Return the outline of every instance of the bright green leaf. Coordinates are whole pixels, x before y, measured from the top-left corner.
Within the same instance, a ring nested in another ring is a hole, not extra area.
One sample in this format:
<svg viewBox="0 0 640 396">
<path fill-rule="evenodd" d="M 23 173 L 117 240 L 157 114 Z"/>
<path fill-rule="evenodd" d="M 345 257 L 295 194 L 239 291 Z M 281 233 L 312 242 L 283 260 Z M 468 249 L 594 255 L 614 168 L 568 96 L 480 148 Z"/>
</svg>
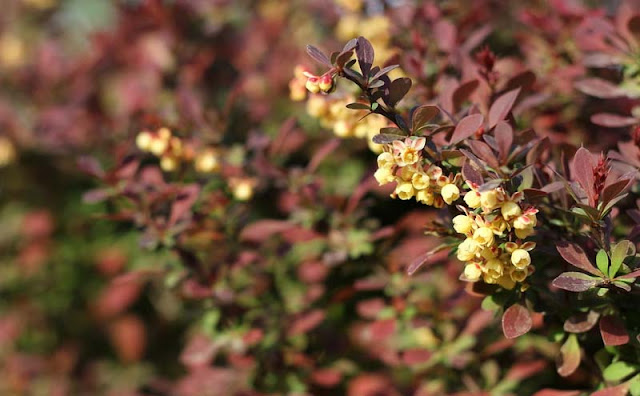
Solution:
<svg viewBox="0 0 640 396">
<path fill-rule="evenodd" d="M 602 249 L 598 251 L 596 258 L 596 263 L 598 268 L 603 274 L 607 274 L 608 272 L 609 263 L 609 259 L 607 254 L 605 250 Z"/>
<path fill-rule="evenodd" d="M 613 382 L 618 382 L 630 376 L 638 371 L 638 367 L 623 361 L 618 361 L 609 365 L 603 372 L 603 376 L 606 381 Z"/>
</svg>

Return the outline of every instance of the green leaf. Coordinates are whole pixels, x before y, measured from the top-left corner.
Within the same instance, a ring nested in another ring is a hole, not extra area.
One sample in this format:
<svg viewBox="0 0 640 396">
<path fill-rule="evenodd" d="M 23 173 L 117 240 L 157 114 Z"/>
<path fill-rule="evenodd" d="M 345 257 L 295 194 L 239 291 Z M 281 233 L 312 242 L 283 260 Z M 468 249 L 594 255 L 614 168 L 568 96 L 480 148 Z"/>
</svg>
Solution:
<svg viewBox="0 0 640 396">
<path fill-rule="evenodd" d="M 640 375 L 635 375 L 630 381 L 630 386 L 629 390 L 631 395 L 634 396 L 640 396 Z"/>
<path fill-rule="evenodd" d="M 611 382 L 618 382 L 624 379 L 637 372 L 638 372 L 638 367 L 629 363 L 622 361 L 618 361 L 609 365 L 603 372 L 603 376 L 606 381 Z"/>
<path fill-rule="evenodd" d="M 635 254 L 635 248 L 634 244 L 627 240 L 623 240 L 618 243 L 611 248 L 611 265 L 609 269 L 609 277 L 614 278 L 622 265 L 624 260 L 627 256 Z"/>
<path fill-rule="evenodd" d="M 577 338 L 575 334 L 570 334 L 565 342 L 560 349 L 560 355 L 557 362 L 557 371 L 562 377 L 566 377 L 572 374 L 578 367 L 580 365 L 581 357 L 580 347 Z"/>
<path fill-rule="evenodd" d="M 601 249 L 600 249 L 597 254 L 596 259 L 596 263 L 598 268 L 603 274 L 607 274 L 608 272 L 609 263 L 609 259 L 607 254 L 605 250 Z"/>
</svg>

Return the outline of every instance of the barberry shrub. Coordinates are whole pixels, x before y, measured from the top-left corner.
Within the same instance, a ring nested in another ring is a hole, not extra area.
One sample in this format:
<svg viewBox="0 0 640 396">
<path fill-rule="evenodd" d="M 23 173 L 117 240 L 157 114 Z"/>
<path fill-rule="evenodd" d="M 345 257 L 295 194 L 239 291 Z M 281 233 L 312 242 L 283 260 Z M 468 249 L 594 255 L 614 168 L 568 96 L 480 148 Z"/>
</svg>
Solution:
<svg viewBox="0 0 640 396">
<path fill-rule="evenodd" d="M 637 226 L 630 227 L 629 218 L 637 218 L 637 210 L 623 216 L 618 206 L 638 190 L 639 168 L 624 158 L 629 149 L 596 155 L 583 147 L 565 147 L 556 151 L 547 139 L 524 127 L 514 114 L 514 106 L 526 102 L 529 80 L 520 76 L 499 87 L 494 69 L 495 56 L 487 47 L 476 54 L 477 79 L 461 84 L 451 94 L 455 105 L 447 107 L 437 100 L 409 106 L 398 105 L 411 89 L 413 79 L 405 77 L 391 79 L 388 74 L 400 66 L 396 64 L 375 65 L 375 49 L 365 37 L 357 37 L 329 56 L 314 46 L 307 46 L 307 53 L 327 70 L 320 76 L 305 72 L 307 89 L 313 94 L 330 94 L 335 91 L 336 78 L 346 80 L 357 87 L 359 94 L 346 108 L 386 117 L 389 126 L 383 127 L 370 140 L 381 147 L 374 176 L 379 185 L 393 185 L 390 198 L 413 201 L 443 210 L 437 220 L 425 225 L 426 233 L 439 237 L 441 244 L 422 255 L 407 267 L 410 276 L 445 249 L 460 262 L 460 287 L 472 294 L 484 297 L 481 307 L 500 316 L 504 337 L 512 339 L 533 331 L 547 336 L 561 344 L 557 358 L 557 373 L 564 378 L 573 375 L 581 364 L 589 365 L 593 376 L 601 379 L 598 394 L 640 394 L 639 354 L 640 322 L 637 312 L 640 271 L 636 254 Z M 601 114 L 593 116 L 599 123 L 617 127 L 636 123 L 634 119 Z M 584 90 L 594 92 L 599 80 L 588 80 L 577 84 Z M 491 89 L 488 95 L 472 95 L 481 82 Z M 331 86 L 319 87 L 318 81 L 331 81 Z M 612 87 L 611 83 L 599 82 L 604 86 Z"/>
</svg>

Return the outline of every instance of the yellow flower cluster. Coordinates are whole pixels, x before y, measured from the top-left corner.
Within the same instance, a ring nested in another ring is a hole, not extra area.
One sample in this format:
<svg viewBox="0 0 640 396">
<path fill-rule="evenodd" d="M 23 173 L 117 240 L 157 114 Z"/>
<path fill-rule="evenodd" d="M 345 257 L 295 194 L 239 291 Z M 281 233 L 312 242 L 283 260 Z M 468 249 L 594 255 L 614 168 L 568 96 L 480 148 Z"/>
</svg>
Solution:
<svg viewBox="0 0 640 396">
<path fill-rule="evenodd" d="M 213 173 L 219 171 L 221 166 L 221 160 L 219 152 L 215 149 L 210 147 L 205 148 L 196 153 L 192 146 L 183 143 L 182 139 L 173 135 L 168 128 L 163 127 L 154 132 L 146 131 L 140 132 L 136 138 L 136 144 L 139 149 L 145 152 L 149 152 L 160 159 L 160 166 L 163 170 L 168 172 L 176 170 L 182 162 L 188 162 L 193 160 L 195 171 L 202 173 Z"/>
<path fill-rule="evenodd" d="M 382 64 L 394 55 L 394 51 L 391 45 L 391 20 L 386 16 L 381 14 L 368 17 L 364 17 L 356 12 L 348 12 L 341 16 L 335 29 L 335 33 L 338 39 L 343 41 L 347 41 L 355 37 L 362 36 L 366 37 L 371 43 L 375 50 L 375 56 L 379 63 Z"/>
<path fill-rule="evenodd" d="M 453 218 L 453 227 L 456 232 L 467 237 L 458 247 L 457 258 L 467 263 L 464 270 L 463 279 L 470 281 L 483 281 L 489 284 L 498 284 L 507 289 L 513 289 L 518 282 L 527 287 L 523 282 L 534 270 L 529 253 L 536 245 L 532 242 L 519 242 L 533 233 L 537 222 L 536 214 L 538 210 L 532 207 L 524 208 L 519 204 L 523 197 L 520 191 L 510 196 L 500 187 L 485 191 L 479 191 L 476 184 L 466 181 L 470 188 L 464 197 L 464 202 L 473 212 L 463 207 L 464 213 Z M 518 242 L 512 242 L 516 238 Z"/>
<path fill-rule="evenodd" d="M 314 95 L 307 100 L 306 107 L 307 113 L 312 117 L 318 119 L 320 123 L 324 128 L 331 129 L 335 135 L 341 138 L 366 138 L 370 149 L 374 152 L 378 153 L 382 151 L 381 145 L 372 142 L 372 137 L 378 133 L 381 128 L 390 126 L 387 119 L 377 114 L 372 114 L 362 119 L 367 114 L 367 110 L 355 110 L 347 108 L 346 105 L 356 101 L 355 97 L 351 95 L 340 97 Z"/>
<path fill-rule="evenodd" d="M 16 155 L 16 150 L 13 143 L 9 138 L 0 135 L 0 167 L 6 166 L 10 164 L 15 161 Z"/>
<path fill-rule="evenodd" d="M 384 145 L 383 151 L 378 157 L 378 170 L 373 174 L 380 185 L 396 182 L 396 187 L 391 196 L 406 200 L 414 198 L 421 203 L 439 208 L 452 204 L 460 197 L 460 190 L 458 186 L 461 181 L 461 174 L 444 176 L 442 168 L 422 158 L 422 151 L 426 143 L 426 138 L 407 137 L 404 141 L 396 140 L 390 145 Z"/>
</svg>

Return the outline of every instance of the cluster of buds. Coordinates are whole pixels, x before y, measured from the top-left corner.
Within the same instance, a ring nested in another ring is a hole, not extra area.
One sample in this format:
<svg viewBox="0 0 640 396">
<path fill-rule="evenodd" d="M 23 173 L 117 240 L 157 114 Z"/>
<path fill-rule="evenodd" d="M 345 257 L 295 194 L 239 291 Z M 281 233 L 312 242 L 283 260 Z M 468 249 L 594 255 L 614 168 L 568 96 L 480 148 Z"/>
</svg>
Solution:
<svg viewBox="0 0 640 396">
<path fill-rule="evenodd" d="M 379 153 L 381 150 L 381 146 L 372 142 L 372 137 L 382 128 L 390 126 L 388 120 L 384 117 L 376 114 L 372 114 L 367 117 L 363 118 L 367 113 L 365 110 L 355 110 L 347 108 L 346 105 L 350 103 L 355 102 L 356 98 L 352 95 L 346 95 L 341 97 L 313 95 L 309 98 L 306 104 L 306 108 L 307 112 L 310 116 L 319 120 L 321 126 L 327 129 L 331 129 L 335 135 L 341 138 L 366 138 L 371 150 Z"/>
<path fill-rule="evenodd" d="M 481 280 L 488 284 L 498 284 L 507 289 L 513 289 L 517 283 L 521 283 L 524 290 L 528 287 L 524 281 L 534 270 L 529 253 L 536 245 L 532 242 L 521 242 L 533 233 L 537 222 L 536 216 L 538 209 L 521 206 L 522 193 L 518 192 L 510 195 L 501 187 L 479 192 L 478 186 L 467 180 L 470 189 L 463 198 L 468 207 L 457 206 L 464 213 L 453 218 L 453 227 L 456 232 L 467 237 L 458 247 L 457 258 L 466 263 L 462 279 L 473 282 Z"/>
<path fill-rule="evenodd" d="M 144 130 L 136 136 L 136 145 L 141 150 L 152 154 L 160 159 L 160 167 L 165 171 L 169 172 L 174 171 L 179 167 L 181 163 L 188 162 L 193 160 L 195 171 L 202 173 L 214 173 L 219 171 L 221 166 L 221 158 L 220 153 L 216 149 L 208 147 L 196 152 L 191 144 L 185 144 L 181 138 L 174 136 L 168 128 L 163 127 L 154 132 Z"/>
<path fill-rule="evenodd" d="M 307 78 L 305 86 L 308 91 L 312 93 L 323 93 L 327 94 L 332 92 L 336 89 L 335 75 L 333 70 L 331 70 L 320 76 L 317 76 L 307 71 L 303 72 L 303 75 Z"/>
<path fill-rule="evenodd" d="M 404 141 L 396 140 L 391 145 L 383 145 L 383 151 L 378 157 L 378 170 L 373 174 L 380 185 L 396 182 L 396 187 L 391 198 L 399 198 L 403 200 L 408 200 L 415 197 L 418 202 L 439 208 L 453 204 L 460 196 L 459 186 L 462 180 L 461 174 L 455 174 L 444 175 L 442 169 L 421 156 L 427 140 L 423 137 L 418 138 L 408 137 Z"/>
</svg>

